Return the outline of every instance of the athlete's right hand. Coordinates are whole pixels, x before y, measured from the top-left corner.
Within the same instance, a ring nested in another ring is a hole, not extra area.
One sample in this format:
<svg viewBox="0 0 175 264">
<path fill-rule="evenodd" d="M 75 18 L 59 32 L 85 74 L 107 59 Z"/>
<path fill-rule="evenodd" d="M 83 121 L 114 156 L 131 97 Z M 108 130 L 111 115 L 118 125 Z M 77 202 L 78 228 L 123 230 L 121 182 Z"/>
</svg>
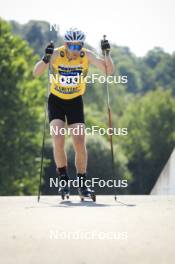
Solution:
<svg viewBox="0 0 175 264">
<path fill-rule="evenodd" d="M 52 55 L 54 51 L 54 44 L 52 40 L 47 46 L 45 49 L 45 54 L 42 58 L 43 62 L 46 64 L 48 64 L 50 61 Z"/>
<path fill-rule="evenodd" d="M 54 44 L 52 40 L 47 46 L 45 49 L 45 55 L 52 55 L 54 50 Z"/>
</svg>

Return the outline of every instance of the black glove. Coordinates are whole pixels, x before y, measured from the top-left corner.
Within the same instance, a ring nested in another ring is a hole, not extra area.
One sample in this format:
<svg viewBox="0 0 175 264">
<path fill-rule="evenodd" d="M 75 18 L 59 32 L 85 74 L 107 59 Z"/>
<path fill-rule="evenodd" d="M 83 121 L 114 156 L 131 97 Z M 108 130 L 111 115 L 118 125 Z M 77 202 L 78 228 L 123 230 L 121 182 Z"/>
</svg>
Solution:
<svg viewBox="0 0 175 264">
<path fill-rule="evenodd" d="M 103 40 L 101 40 L 101 45 L 102 53 L 105 57 L 106 54 L 108 57 L 110 50 L 110 45 L 108 41 L 108 40 L 105 39 L 105 35 Z"/>
<path fill-rule="evenodd" d="M 45 49 L 45 54 L 42 58 L 42 59 L 46 64 L 50 62 L 50 59 L 54 51 L 54 45 L 52 40 L 47 46 Z"/>
</svg>

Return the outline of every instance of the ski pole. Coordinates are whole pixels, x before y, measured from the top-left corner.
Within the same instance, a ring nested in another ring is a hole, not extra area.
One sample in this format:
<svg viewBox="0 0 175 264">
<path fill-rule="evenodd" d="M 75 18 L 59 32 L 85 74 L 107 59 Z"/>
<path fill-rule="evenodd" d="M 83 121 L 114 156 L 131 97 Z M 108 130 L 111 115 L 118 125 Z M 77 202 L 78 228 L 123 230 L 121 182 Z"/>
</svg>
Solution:
<svg viewBox="0 0 175 264">
<path fill-rule="evenodd" d="M 44 156 L 45 140 L 46 129 L 47 113 L 48 98 L 50 90 L 50 81 L 49 83 L 50 77 L 50 64 L 49 62 L 48 75 L 48 84 L 45 98 L 44 111 L 44 117 L 43 132 L 42 143 L 41 152 L 41 156 L 40 173 L 39 181 L 38 194 L 38 202 L 40 201 L 41 191 L 42 178 L 43 172 L 43 166 Z M 49 43 L 53 45 L 53 41 L 52 41 Z"/>
<path fill-rule="evenodd" d="M 109 90 L 107 79 L 107 72 L 106 57 L 107 57 L 106 50 L 104 51 L 105 67 L 105 73 L 106 77 L 105 79 L 106 93 L 107 102 L 108 116 L 108 126 L 109 128 L 113 128 L 112 121 L 112 113 L 110 105 L 110 101 Z M 115 178 L 115 174 L 114 157 L 113 140 L 113 134 L 110 134 L 109 137 L 110 146 L 111 154 L 111 162 L 113 178 Z M 103 38 L 104 42 L 106 39 L 106 35 L 104 35 Z M 117 200 L 117 197 L 115 193 L 114 199 Z"/>
<path fill-rule="evenodd" d="M 45 100 L 44 109 L 44 117 L 43 132 L 42 143 L 41 152 L 41 156 L 40 173 L 39 183 L 38 194 L 38 202 L 40 201 L 41 191 L 41 185 L 42 181 L 43 169 L 44 151 L 45 145 L 45 139 L 47 118 L 47 107 L 48 95 L 48 90 L 47 92 Z M 49 63 L 48 78 L 48 89 L 49 91 L 49 79 L 50 69 L 50 65 Z"/>
</svg>

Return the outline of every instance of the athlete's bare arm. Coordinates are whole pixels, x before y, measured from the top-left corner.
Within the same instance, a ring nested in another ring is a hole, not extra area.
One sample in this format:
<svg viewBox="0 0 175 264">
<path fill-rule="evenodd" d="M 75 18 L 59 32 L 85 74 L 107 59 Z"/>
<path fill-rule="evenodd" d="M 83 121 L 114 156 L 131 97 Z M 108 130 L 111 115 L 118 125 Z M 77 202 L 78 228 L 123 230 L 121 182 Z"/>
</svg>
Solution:
<svg viewBox="0 0 175 264">
<path fill-rule="evenodd" d="M 45 61 L 41 60 L 39 62 L 38 61 L 34 67 L 33 72 L 33 76 L 35 77 L 40 76 L 48 69 L 49 63 L 47 64 L 43 62 Z M 52 65 L 53 62 L 58 53 L 58 51 L 54 50 L 54 51 L 51 57 L 50 64 Z"/>
<path fill-rule="evenodd" d="M 109 55 L 105 57 L 107 58 L 103 59 L 99 57 L 91 51 L 89 50 L 87 51 L 87 55 L 89 63 L 89 64 L 93 64 L 94 65 L 98 68 L 105 73 L 106 73 L 106 69 L 107 71 L 107 75 L 112 75 L 114 72 L 114 65 L 112 59 L 110 55 Z"/>
</svg>

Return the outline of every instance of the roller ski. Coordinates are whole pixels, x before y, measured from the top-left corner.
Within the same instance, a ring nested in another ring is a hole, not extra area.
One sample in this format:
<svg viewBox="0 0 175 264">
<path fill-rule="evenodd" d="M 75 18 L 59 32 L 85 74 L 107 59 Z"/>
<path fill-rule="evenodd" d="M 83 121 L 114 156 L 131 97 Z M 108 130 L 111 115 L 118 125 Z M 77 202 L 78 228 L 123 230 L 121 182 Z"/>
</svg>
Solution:
<svg viewBox="0 0 175 264">
<path fill-rule="evenodd" d="M 68 201 L 70 195 L 70 191 L 68 186 L 64 186 L 66 187 L 60 187 L 58 191 L 58 192 L 61 196 L 62 200 L 65 200 L 65 197 Z"/>
<path fill-rule="evenodd" d="M 96 202 L 96 197 L 95 192 L 88 187 L 86 185 L 86 177 L 84 176 L 77 176 L 77 178 L 79 182 L 78 193 L 82 202 L 86 199 L 84 198 L 88 198 L 92 199 L 93 202 Z"/>
<path fill-rule="evenodd" d="M 78 188 L 78 191 L 80 198 L 82 202 L 86 199 L 84 198 L 88 198 L 92 199 L 93 202 L 96 202 L 96 196 L 94 192 L 94 191 L 89 188 L 85 187 L 82 187 Z"/>
</svg>

